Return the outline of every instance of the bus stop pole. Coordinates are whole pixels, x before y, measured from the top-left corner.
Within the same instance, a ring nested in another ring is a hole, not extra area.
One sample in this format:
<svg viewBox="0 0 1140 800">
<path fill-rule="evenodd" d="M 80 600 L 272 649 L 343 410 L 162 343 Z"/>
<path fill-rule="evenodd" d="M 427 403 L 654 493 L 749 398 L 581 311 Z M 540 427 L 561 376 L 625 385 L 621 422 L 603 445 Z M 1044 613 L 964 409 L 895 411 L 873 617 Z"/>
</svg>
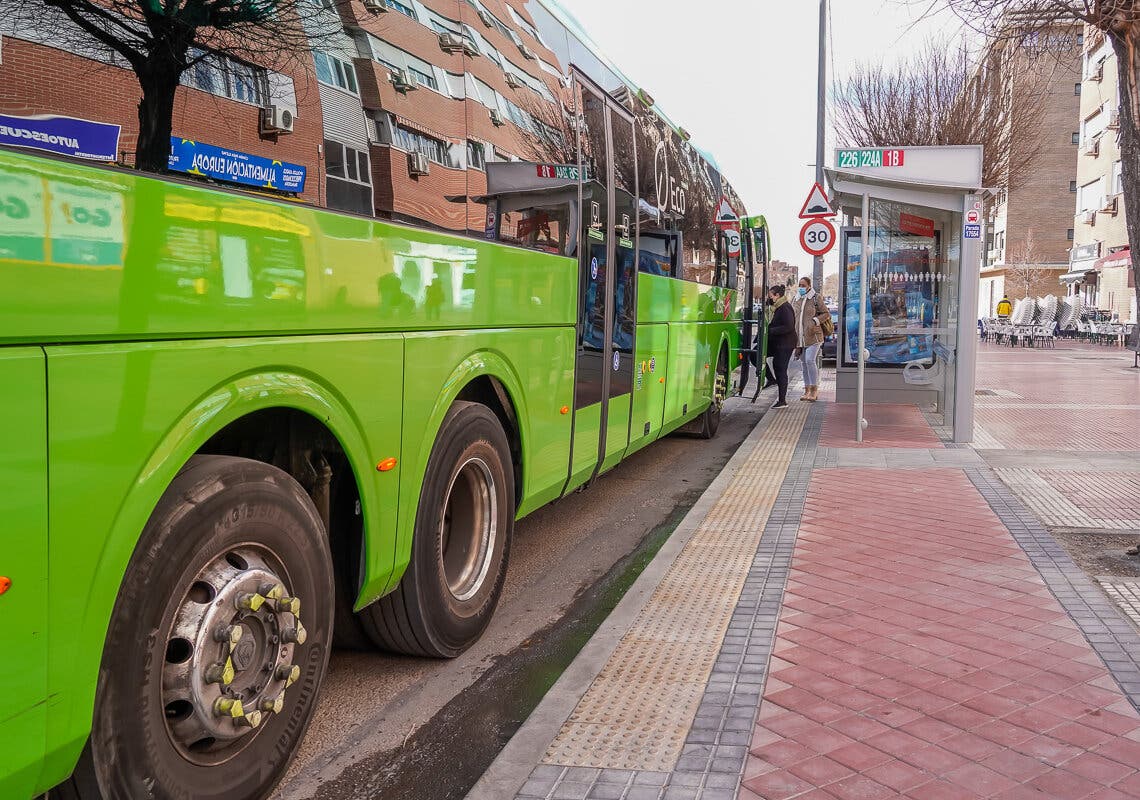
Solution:
<svg viewBox="0 0 1140 800">
<path fill-rule="evenodd" d="M 868 295 L 868 265 L 871 250 L 869 240 L 869 194 L 865 193 L 862 195 L 861 228 L 860 286 L 859 297 L 857 371 L 856 406 L 856 442 L 862 442 L 865 424 L 864 412 L 865 366 L 867 351 L 865 339 L 866 331 L 866 307 Z"/>
</svg>

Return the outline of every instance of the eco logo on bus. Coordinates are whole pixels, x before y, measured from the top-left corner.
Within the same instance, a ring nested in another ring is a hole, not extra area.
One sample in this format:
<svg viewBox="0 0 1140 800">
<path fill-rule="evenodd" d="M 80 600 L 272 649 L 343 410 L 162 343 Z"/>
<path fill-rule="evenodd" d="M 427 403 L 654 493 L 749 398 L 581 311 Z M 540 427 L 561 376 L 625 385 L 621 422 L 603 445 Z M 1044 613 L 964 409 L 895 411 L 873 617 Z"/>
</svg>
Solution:
<svg viewBox="0 0 1140 800">
<path fill-rule="evenodd" d="M 666 142 L 663 140 L 657 144 L 655 155 L 655 178 L 657 197 L 657 208 L 662 215 L 671 212 L 684 216 L 686 208 L 686 198 L 683 186 L 677 182 L 676 178 L 670 175 Z"/>
</svg>

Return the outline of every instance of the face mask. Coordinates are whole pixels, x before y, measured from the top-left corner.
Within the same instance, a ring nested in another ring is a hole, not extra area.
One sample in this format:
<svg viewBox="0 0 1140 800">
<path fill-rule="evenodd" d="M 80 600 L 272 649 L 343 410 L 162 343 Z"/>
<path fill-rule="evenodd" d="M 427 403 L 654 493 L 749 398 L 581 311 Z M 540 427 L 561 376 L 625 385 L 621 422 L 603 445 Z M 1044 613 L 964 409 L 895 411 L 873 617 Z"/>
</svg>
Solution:
<svg viewBox="0 0 1140 800">
<path fill-rule="evenodd" d="M 802 286 L 798 287 L 798 293 L 801 297 L 805 296 L 807 292 L 807 288 Z"/>
</svg>

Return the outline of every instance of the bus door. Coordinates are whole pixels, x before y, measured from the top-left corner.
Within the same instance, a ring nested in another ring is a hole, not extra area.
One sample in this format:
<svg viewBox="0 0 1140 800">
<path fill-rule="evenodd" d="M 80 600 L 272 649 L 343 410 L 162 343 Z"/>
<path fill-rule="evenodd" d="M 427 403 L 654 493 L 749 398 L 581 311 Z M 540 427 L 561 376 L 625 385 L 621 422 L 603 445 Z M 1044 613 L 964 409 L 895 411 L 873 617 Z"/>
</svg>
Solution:
<svg viewBox="0 0 1140 800">
<path fill-rule="evenodd" d="M 581 484 L 620 461 L 629 443 L 634 362 L 637 267 L 636 161 L 633 119 L 619 104 L 583 77 L 577 80 L 581 121 L 579 128 L 579 157 L 582 191 L 579 303 L 574 409 L 574 430 L 569 489 Z"/>
</svg>

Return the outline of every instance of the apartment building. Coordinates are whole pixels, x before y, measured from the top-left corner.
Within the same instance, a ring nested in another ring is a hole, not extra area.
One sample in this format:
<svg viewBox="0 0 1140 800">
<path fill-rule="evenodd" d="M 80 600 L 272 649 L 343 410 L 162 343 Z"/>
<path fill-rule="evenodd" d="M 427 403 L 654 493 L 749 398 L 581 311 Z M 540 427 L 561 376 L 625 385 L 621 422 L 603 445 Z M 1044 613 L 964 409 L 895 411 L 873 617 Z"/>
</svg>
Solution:
<svg viewBox="0 0 1140 800">
<path fill-rule="evenodd" d="M 217 148 L 232 157 L 282 162 L 306 177 L 282 191 L 321 206 L 481 235 L 487 223 L 488 165 L 521 161 L 566 165 L 577 163 L 576 139 L 571 125 L 576 103 L 568 80 L 570 59 L 608 75 L 615 72 L 565 30 L 570 23 L 534 0 L 318 0 L 303 22 L 316 46 L 284 72 L 222 56 L 211 56 L 185 73 L 176 100 L 172 136 L 200 148 Z M 122 127 L 114 160 L 132 164 L 140 92 L 135 77 L 118 58 L 100 49 L 52 40 L 57 12 L 46 7 L 43 20 L 16 24 L 0 4 L 0 114 L 29 121 L 40 115 L 58 115 Z M 623 85 L 615 76 L 609 91 Z"/>
<path fill-rule="evenodd" d="M 1111 45 L 1099 31 L 1089 26 L 1086 30 L 1082 72 L 1078 163 L 1074 228 L 1075 232 L 1069 271 L 1061 278 L 1069 287 L 1069 293 L 1082 296 L 1087 306 L 1102 311 L 1123 321 L 1137 321 L 1136 289 L 1132 272 L 1130 250 L 1124 215 L 1121 174 L 1122 166 L 1119 144 L 1119 117 L 1117 60 Z"/>
<path fill-rule="evenodd" d="M 1079 24 L 1058 23 L 1047 30 L 1021 34 L 1012 32 L 992 42 L 975 75 L 971 90 L 993 92 L 993 96 L 1034 97 L 1041 109 L 1027 125 L 1017 112 L 1011 115 L 1009 136 L 1014 162 L 1020 158 L 1016 153 L 1037 150 L 1030 166 L 1009 186 L 999 188 L 996 200 L 987 210 L 987 246 L 979 284 L 979 315 L 995 316 L 997 303 L 1006 295 L 1013 299 L 1061 292 L 1059 277 L 1068 270 L 1068 257 L 1073 235 L 1071 213 L 1077 173 L 1077 144 L 1073 129 L 1079 113 L 1082 29 Z"/>
<path fill-rule="evenodd" d="M 175 99 L 172 133 L 182 147 L 183 140 L 212 154 L 226 153 L 230 162 L 284 169 L 297 177 L 288 184 L 288 193 L 310 202 L 319 202 L 322 187 L 317 179 L 323 134 L 321 105 L 311 59 L 299 58 L 275 69 L 215 54 L 185 73 Z M 84 44 L 76 37 L 59 37 L 61 13 L 45 4 L 35 17 L 16 15 L 4 0 L 0 0 L 0 114 L 19 120 L 32 129 L 45 122 L 37 117 L 56 115 L 98 123 L 106 127 L 119 126 L 117 152 L 106 154 L 107 159 L 132 164 L 138 129 L 138 105 L 141 95 L 137 79 L 119 56 L 97 46 Z M 264 181 L 243 178 L 233 182 L 250 186 L 264 186 Z M 266 120 L 265 109 L 271 109 L 273 116 Z"/>
</svg>

